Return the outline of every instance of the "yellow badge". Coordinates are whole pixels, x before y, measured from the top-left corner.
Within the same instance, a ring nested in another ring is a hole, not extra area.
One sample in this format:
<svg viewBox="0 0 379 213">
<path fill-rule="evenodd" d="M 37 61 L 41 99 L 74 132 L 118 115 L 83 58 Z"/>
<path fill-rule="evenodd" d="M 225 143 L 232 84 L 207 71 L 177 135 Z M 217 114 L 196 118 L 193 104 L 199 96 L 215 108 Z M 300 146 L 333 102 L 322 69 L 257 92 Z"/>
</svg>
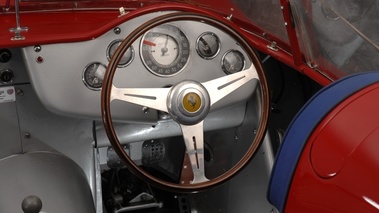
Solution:
<svg viewBox="0 0 379 213">
<path fill-rule="evenodd" d="M 183 99 L 183 106 L 185 110 L 191 113 L 197 112 L 200 108 L 202 103 L 201 104 L 201 99 L 199 95 L 195 93 L 191 92 L 187 94 L 186 94 Z"/>
</svg>

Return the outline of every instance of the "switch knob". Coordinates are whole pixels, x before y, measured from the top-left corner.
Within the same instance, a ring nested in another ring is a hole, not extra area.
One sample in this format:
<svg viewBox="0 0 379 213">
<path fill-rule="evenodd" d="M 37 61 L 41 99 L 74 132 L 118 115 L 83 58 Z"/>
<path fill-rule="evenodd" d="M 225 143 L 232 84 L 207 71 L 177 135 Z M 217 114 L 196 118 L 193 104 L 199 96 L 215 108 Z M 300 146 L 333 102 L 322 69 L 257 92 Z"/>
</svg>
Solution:
<svg viewBox="0 0 379 213">
<path fill-rule="evenodd" d="M 12 56 L 11 52 L 7 49 L 0 49 L 0 62 L 2 63 L 6 63 L 10 61 L 12 57 Z"/>
<path fill-rule="evenodd" d="M 8 83 L 13 81 L 14 77 L 13 71 L 8 69 L 7 69 L 0 71 L 0 83 Z"/>
</svg>

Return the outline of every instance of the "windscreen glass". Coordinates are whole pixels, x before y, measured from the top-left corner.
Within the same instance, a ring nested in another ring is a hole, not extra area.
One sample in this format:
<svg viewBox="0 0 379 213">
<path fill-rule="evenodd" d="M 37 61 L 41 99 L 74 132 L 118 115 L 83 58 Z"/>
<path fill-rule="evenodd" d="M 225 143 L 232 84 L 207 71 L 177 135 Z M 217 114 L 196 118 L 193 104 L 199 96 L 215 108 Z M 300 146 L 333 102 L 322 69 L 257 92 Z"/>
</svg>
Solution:
<svg viewBox="0 0 379 213">
<path fill-rule="evenodd" d="M 379 70 L 379 1 L 373 0 L 291 0 L 291 3 L 297 28 L 302 50 L 309 65 L 318 68 L 327 76 L 334 80 L 347 75 L 355 73 Z"/>
<path fill-rule="evenodd" d="M 250 20 L 253 23 L 264 30 L 280 39 L 288 44 L 288 39 L 284 23 L 283 15 L 280 4 L 280 0 L 233 0 L 233 2 Z"/>
</svg>

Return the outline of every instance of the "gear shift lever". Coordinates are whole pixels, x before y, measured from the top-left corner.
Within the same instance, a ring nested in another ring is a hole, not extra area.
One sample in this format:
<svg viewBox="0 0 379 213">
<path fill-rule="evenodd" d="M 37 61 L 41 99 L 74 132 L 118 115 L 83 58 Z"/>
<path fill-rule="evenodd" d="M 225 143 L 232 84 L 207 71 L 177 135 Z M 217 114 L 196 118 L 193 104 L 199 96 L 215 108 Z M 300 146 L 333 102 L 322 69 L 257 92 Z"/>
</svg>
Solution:
<svg viewBox="0 0 379 213">
<path fill-rule="evenodd" d="M 21 206 L 24 213 L 40 213 L 40 212 L 42 208 L 42 203 L 41 199 L 38 196 L 32 195 L 25 197 L 24 200 L 22 202 Z"/>
</svg>

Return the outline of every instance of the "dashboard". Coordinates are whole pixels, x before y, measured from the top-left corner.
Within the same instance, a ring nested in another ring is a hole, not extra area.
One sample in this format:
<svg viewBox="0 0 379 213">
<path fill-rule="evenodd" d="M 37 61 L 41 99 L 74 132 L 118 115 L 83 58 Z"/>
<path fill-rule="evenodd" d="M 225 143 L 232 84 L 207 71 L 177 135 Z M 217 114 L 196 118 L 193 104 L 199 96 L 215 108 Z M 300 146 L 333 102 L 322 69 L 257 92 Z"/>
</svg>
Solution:
<svg viewBox="0 0 379 213">
<path fill-rule="evenodd" d="M 161 25 L 150 30 L 132 44 L 125 53 L 119 63 L 113 83 L 116 87 L 141 88 L 156 88 L 169 87 L 183 80 L 192 80 L 203 82 L 240 71 L 251 66 L 252 63 L 245 51 L 239 46 L 237 42 L 224 32 L 206 23 L 182 20 Z M 60 114 L 96 119 L 101 119 L 100 101 L 102 81 L 109 61 L 124 38 L 140 25 L 155 17 L 176 11 L 165 11 L 146 14 L 127 21 L 112 29 L 98 37 L 88 41 L 69 43 L 50 44 L 25 47 L 22 51 L 33 86 L 43 104 L 50 110 Z M 140 106 L 115 100 L 112 104 L 112 115 L 116 120 L 151 124 L 157 122 L 159 113 L 153 110 L 143 111 Z M 248 85 L 240 88 L 227 98 L 214 106 L 214 111 L 220 108 L 225 108 L 230 101 L 239 102 L 246 101 L 250 96 Z M 237 116 L 243 119 L 243 115 Z"/>
</svg>

